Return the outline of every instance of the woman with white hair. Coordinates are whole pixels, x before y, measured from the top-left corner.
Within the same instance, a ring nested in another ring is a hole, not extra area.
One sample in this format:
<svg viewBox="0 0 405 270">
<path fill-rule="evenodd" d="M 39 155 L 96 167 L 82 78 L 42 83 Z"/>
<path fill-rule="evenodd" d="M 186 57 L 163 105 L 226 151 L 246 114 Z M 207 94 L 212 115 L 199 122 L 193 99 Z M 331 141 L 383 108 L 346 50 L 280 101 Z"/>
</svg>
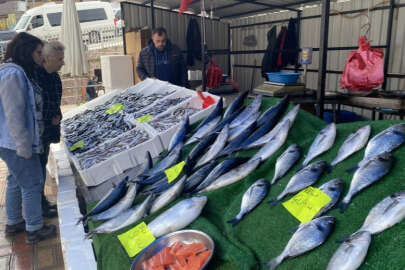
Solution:
<svg viewBox="0 0 405 270">
<path fill-rule="evenodd" d="M 50 144 L 53 143 L 58 143 L 60 140 L 60 122 L 62 115 L 60 108 L 62 93 L 62 84 L 58 72 L 64 64 L 64 52 L 65 48 L 63 44 L 58 41 L 52 41 L 48 42 L 44 42 L 44 46 L 42 50 L 43 63 L 38 72 L 38 81 L 42 89 L 43 103 L 43 111 L 44 131 L 41 137 L 44 149 L 44 151 L 40 158 L 43 173 L 46 178 L 46 166 L 48 159 Z M 42 197 L 42 202 L 43 216 L 51 218 L 57 216 L 56 206 L 49 203 L 45 196 L 43 190 Z"/>
</svg>

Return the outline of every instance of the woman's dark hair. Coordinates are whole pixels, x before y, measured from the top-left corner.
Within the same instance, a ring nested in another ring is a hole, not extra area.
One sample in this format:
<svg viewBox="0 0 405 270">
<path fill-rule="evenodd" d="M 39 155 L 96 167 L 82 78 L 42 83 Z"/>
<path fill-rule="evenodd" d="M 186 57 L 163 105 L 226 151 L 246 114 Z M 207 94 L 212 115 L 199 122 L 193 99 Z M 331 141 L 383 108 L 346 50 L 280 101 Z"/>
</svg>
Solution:
<svg viewBox="0 0 405 270">
<path fill-rule="evenodd" d="M 38 45 L 43 45 L 43 42 L 38 38 L 25 32 L 21 32 L 14 37 L 7 45 L 6 50 L 5 57 L 4 59 L 6 63 L 10 61 L 21 66 L 29 78 L 33 78 L 36 65 L 33 59 L 32 55 Z"/>
</svg>

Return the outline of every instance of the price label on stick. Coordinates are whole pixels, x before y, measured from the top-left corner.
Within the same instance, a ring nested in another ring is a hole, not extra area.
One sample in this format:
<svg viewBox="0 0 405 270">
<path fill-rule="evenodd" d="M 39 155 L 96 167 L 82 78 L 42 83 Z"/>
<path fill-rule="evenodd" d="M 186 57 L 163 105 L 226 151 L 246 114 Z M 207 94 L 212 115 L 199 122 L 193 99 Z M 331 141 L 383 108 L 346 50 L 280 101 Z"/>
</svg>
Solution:
<svg viewBox="0 0 405 270">
<path fill-rule="evenodd" d="M 149 114 L 145 114 L 147 115 L 144 115 L 136 119 L 138 123 L 143 123 L 151 121 L 153 118 L 153 116 Z"/>
<path fill-rule="evenodd" d="M 168 179 L 168 183 L 170 183 L 175 180 L 177 179 L 177 178 L 181 173 L 185 165 L 185 161 L 181 161 L 181 162 L 177 164 L 166 170 L 165 169 L 165 173 Z"/>
<path fill-rule="evenodd" d="M 123 110 L 125 107 L 124 105 L 119 103 L 116 103 L 114 104 L 107 110 L 106 111 L 107 114 L 114 114 L 119 112 Z"/>
<path fill-rule="evenodd" d="M 312 220 L 315 215 L 326 205 L 332 200 L 327 194 L 323 192 L 318 188 L 308 187 L 300 192 L 289 200 L 282 204 L 290 213 L 302 223 L 306 223 Z"/>
<path fill-rule="evenodd" d="M 136 255 L 151 244 L 155 239 L 155 238 L 150 230 L 144 221 L 133 228 L 128 231 L 117 236 L 119 240 L 130 257 L 134 257 Z"/>
</svg>

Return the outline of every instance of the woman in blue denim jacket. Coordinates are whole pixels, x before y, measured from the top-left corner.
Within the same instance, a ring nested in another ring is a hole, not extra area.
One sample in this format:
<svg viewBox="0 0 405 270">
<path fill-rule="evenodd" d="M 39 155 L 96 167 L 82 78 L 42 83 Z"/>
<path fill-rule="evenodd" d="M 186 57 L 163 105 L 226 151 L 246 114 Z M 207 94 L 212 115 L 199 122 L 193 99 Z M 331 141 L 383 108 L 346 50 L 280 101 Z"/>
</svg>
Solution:
<svg viewBox="0 0 405 270">
<path fill-rule="evenodd" d="M 12 235 L 25 230 L 27 234 L 26 243 L 34 243 L 50 237 L 56 235 L 56 227 L 52 225 L 44 225 L 42 217 L 41 196 L 41 190 L 44 179 L 40 164 L 39 155 L 42 151 L 40 136 L 43 131 L 41 89 L 35 81 L 35 67 L 41 64 L 42 60 L 41 52 L 43 44 L 41 40 L 27 33 L 19 33 L 7 46 L 4 63 L 0 65 L 0 158 L 4 160 L 7 165 L 9 173 L 7 178 L 6 205 L 7 220 L 6 227 L 6 235 Z M 22 207 L 24 211 L 24 219 L 22 213 Z"/>
</svg>

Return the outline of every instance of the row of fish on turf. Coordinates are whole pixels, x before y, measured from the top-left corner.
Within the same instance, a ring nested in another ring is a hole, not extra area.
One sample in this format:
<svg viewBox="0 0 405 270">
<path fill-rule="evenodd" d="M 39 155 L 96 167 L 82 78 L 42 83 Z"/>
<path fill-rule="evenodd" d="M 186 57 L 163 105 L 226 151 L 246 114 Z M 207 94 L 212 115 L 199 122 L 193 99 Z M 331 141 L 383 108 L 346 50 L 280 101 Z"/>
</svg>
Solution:
<svg viewBox="0 0 405 270">
<path fill-rule="evenodd" d="M 252 171 L 259 165 L 261 158 L 257 158 L 250 160 L 246 158 L 229 158 L 220 163 L 207 157 L 214 157 L 212 148 L 214 150 L 219 143 L 215 143 L 201 160 L 208 160 L 205 165 L 194 171 L 190 177 L 183 176 L 172 184 L 168 183 L 164 170 L 177 163 L 181 157 L 181 151 L 186 132 L 188 128 L 188 121 L 184 121 L 179 130 L 174 136 L 169 146 L 169 154 L 159 162 L 153 166 L 150 155 L 147 155 L 148 162 L 144 170 L 135 180 L 131 181 L 125 180 L 116 187 L 99 202 L 82 220 L 109 220 L 88 234 L 90 236 L 94 233 L 114 231 L 134 222 L 147 214 L 154 213 L 171 202 L 180 195 L 183 191 L 193 191 L 193 187 L 198 187 L 200 192 L 218 187 L 235 182 L 243 178 Z M 151 193 L 143 203 L 134 207 L 130 208 L 137 194 L 142 189 L 142 193 Z M 222 99 L 211 115 L 206 119 L 206 123 L 213 119 L 212 115 L 218 114 L 222 114 Z M 290 113 L 289 113 L 281 123 L 289 123 L 290 119 L 294 119 L 298 111 L 298 106 Z M 225 114 L 224 121 L 230 113 L 229 108 L 237 108 L 233 105 L 237 103 L 242 104 L 246 94 L 244 94 L 230 106 Z M 195 157 L 201 156 L 202 151 L 198 150 L 201 146 L 197 145 L 190 154 L 189 157 L 195 155 Z M 221 137 L 229 131 L 227 123 L 220 132 L 216 141 L 222 140 Z M 283 100 L 283 106 L 287 106 L 286 100 Z M 218 133 L 212 133 L 215 137 Z M 224 181 L 218 181 L 218 179 L 224 179 Z M 200 126 L 204 127 L 204 123 Z"/>
<path fill-rule="evenodd" d="M 348 237 L 343 242 L 334 254 L 328 264 L 327 270 L 354 270 L 361 266 L 367 254 L 368 249 L 371 242 L 371 236 L 382 232 L 401 222 L 405 217 L 405 190 L 387 197 L 373 207 L 366 218 L 362 226 L 359 230 Z M 274 270 L 279 265 L 286 259 L 296 257 L 312 250 L 323 244 L 327 239 L 333 230 L 336 221 L 334 217 L 330 216 L 325 216 L 314 219 L 306 224 L 301 224 L 291 238 L 281 254 L 267 263 L 270 270 Z"/>
</svg>

